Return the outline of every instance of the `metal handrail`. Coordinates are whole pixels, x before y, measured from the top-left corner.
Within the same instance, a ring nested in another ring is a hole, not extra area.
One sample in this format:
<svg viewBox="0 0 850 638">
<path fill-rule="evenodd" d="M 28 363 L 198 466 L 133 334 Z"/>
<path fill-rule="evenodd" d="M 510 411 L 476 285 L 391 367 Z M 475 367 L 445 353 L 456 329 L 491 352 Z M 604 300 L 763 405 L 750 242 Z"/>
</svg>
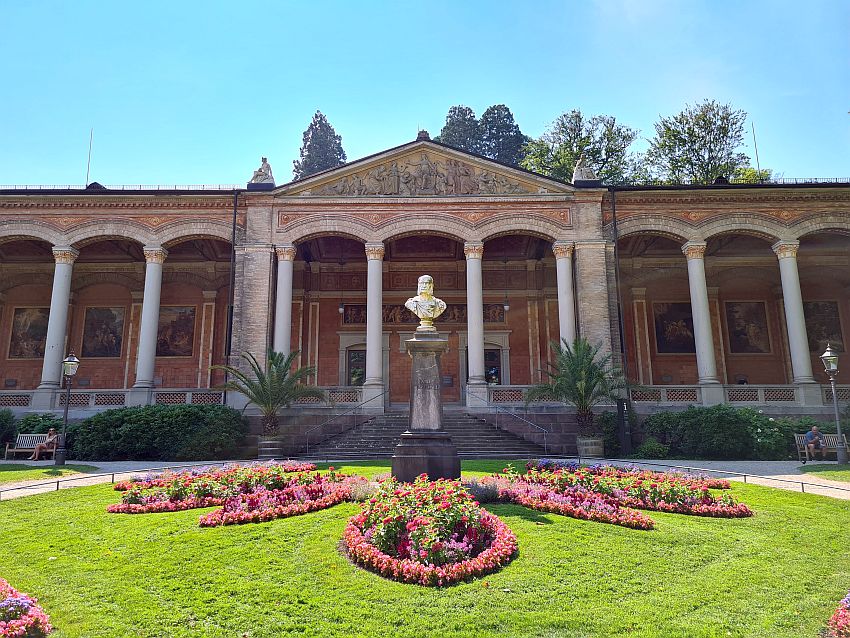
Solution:
<svg viewBox="0 0 850 638">
<path fill-rule="evenodd" d="M 311 433 L 316 430 L 322 428 L 329 423 L 358 409 L 376 399 L 384 397 L 390 390 L 385 390 L 384 392 L 358 404 L 341 413 L 337 414 L 321 423 L 309 429 L 304 433 L 305 441 L 305 455 L 309 454 L 309 438 Z"/>
<path fill-rule="evenodd" d="M 547 434 L 551 433 L 540 425 L 536 424 L 525 418 L 500 406 L 496 405 L 473 394 L 467 393 L 467 397 L 471 397 L 483 403 L 489 408 L 497 410 L 497 416 L 500 411 L 510 415 L 539 430 L 543 433 L 543 441 L 544 453 L 548 453 Z M 496 428 L 500 429 L 498 425 L 498 416 L 497 417 Z"/>
</svg>

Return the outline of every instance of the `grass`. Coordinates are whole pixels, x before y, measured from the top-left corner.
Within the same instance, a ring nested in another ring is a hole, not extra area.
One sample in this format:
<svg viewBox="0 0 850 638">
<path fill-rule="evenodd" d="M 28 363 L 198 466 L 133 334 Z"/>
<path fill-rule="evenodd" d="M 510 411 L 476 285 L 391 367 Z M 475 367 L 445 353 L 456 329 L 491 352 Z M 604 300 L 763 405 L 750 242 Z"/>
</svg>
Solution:
<svg viewBox="0 0 850 638">
<path fill-rule="evenodd" d="M 0 574 L 16 587 L 37 596 L 59 630 L 54 637 L 334 637 L 396 636 L 401 637 L 639 637 L 816 636 L 850 585 L 850 557 L 846 545 L 846 523 L 850 514 L 850 502 L 736 483 L 733 492 L 757 512 L 753 518 L 732 520 L 652 513 L 658 529 L 646 532 L 543 514 L 512 505 L 488 505 L 517 533 L 521 553 L 508 567 L 483 579 L 439 590 L 399 584 L 352 566 L 337 550 L 346 519 L 359 509 L 353 504 L 269 523 L 210 529 L 198 528 L 199 511 L 128 516 L 107 514 L 104 507 L 120 498 L 108 485 L 94 486 L 0 502 L 3 548 L 0 554 Z M 342 466 L 371 476 L 389 471 L 385 461 Z M 500 468 L 505 462 L 464 462 L 465 472 L 485 473 Z M 828 560 L 813 564 L 804 550 L 814 543 Z"/>
<path fill-rule="evenodd" d="M 815 474 L 819 477 L 836 481 L 850 482 L 850 464 L 825 464 L 821 465 L 806 465 L 798 468 L 802 473 Z"/>
<path fill-rule="evenodd" d="M 32 480 L 48 480 L 73 474 L 96 472 L 97 468 L 93 466 L 70 464 L 62 466 L 36 466 L 4 463 L 0 463 L 0 485 Z"/>
</svg>

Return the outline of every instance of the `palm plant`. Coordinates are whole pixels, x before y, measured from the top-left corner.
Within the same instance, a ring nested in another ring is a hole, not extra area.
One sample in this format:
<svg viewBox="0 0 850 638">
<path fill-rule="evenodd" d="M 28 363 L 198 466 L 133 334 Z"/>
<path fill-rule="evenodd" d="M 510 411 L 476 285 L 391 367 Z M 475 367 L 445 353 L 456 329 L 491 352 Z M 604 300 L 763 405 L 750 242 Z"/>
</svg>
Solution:
<svg viewBox="0 0 850 638">
<path fill-rule="evenodd" d="M 210 368 L 225 371 L 230 379 L 221 386 L 222 390 L 239 392 L 260 409 L 262 416 L 263 433 L 267 436 L 274 436 L 279 429 L 278 411 L 283 408 L 302 398 L 313 398 L 324 399 L 326 393 L 317 386 L 305 384 L 306 379 L 315 373 L 315 368 L 311 366 L 291 370 L 292 364 L 300 351 L 293 351 L 287 355 L 269 350 L 264 369 L 252 353 L 243 353 L 242 356 L 250 365 L 251 375 L 230 365 L 215 365 Z"/>
<path fill-rule="evenodd" d="M 548 369 L 542 371 L 549 379 L 548 383 L 538 384 L 529 389 L 526 395 L 526 405 L 536 400 L 546 399 L 559 401 L 575 406 L 577 413 L 577 423 L 581 433 L 590 434 L 594 432 L 594 420 L 593 407 L 604 401 L 617 399 L 620 390 L 628 386 L 620 371 L 611 364 L 611 354 L 600 354 L 600 346 L 591 345 L 585 338 L 577 337 L 571 345 L 566 339 L 562 343 L 552 342 L 552 348 L 556 355 L 554 361 L 548 363 Z"/>
</svg>

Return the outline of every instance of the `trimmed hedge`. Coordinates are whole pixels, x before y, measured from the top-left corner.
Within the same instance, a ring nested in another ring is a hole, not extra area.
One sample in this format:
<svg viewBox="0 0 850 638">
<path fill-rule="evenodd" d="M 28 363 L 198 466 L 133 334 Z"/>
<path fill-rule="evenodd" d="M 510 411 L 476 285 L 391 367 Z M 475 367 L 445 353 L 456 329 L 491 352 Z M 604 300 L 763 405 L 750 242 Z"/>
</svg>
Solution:
<svg viewBox="0 0 850 638">
<path fill-rule="evenodd" d="M 232 458 L 248 431 L 247 423 L 239 412 L 228 407 L 216 405 L 154 405 L 109 410 L 85 419 L 75 429 L 73 440 L 70 444 L 75 458 L 107 461 L 126 460 L 188 461 Z"/>
</svg>

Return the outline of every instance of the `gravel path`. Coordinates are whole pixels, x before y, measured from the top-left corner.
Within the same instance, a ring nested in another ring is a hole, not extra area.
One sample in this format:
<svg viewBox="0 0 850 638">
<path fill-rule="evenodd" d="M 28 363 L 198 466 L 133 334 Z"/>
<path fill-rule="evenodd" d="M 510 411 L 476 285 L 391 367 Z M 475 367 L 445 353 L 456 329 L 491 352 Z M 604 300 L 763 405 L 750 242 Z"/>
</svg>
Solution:
<svg viewBox="0 0 850 638">
<path fill-rule="evenodd" d="M 662 461 L 628 461 L 628 463 L 655 470 L 662 471 L 673 465 L 702 469 L 716 476 L 749 483 L 794 491 L 799 491 L 850 500 L 850 483 L 835 481 L 820 477 L 816 474 L 805 474 L 798 469 L 801 464 L 797 461 L 713 461 L 669 460 Z M 58 481 L 58 489 L 69 489 L 75 487 L 105 483 L 128 478 L 143 469 L 171 467 L 178 465 L 220 465 L 234 461 L 214 461 L 178 464 L 173 462 L 132 461 L 118 462 L 95 462 L 85 461 L 87 465 L 95 466 L 102 475 L 81 474 L 64 477 Z M 32 480 L 19 483 L 0 484 L 0 501 L 23 496 L 57 490 L 57 481 Z M 50 467 L 54 462 L 8 461 L 14 463 L 39 467 Z M 812 462 L 811 465 L 822 465 L 822 462 Z M 747 475 L 723 474 L 729 472 Z M 825 465 L 835 465 L 828 461 Z"/>
</svg>

